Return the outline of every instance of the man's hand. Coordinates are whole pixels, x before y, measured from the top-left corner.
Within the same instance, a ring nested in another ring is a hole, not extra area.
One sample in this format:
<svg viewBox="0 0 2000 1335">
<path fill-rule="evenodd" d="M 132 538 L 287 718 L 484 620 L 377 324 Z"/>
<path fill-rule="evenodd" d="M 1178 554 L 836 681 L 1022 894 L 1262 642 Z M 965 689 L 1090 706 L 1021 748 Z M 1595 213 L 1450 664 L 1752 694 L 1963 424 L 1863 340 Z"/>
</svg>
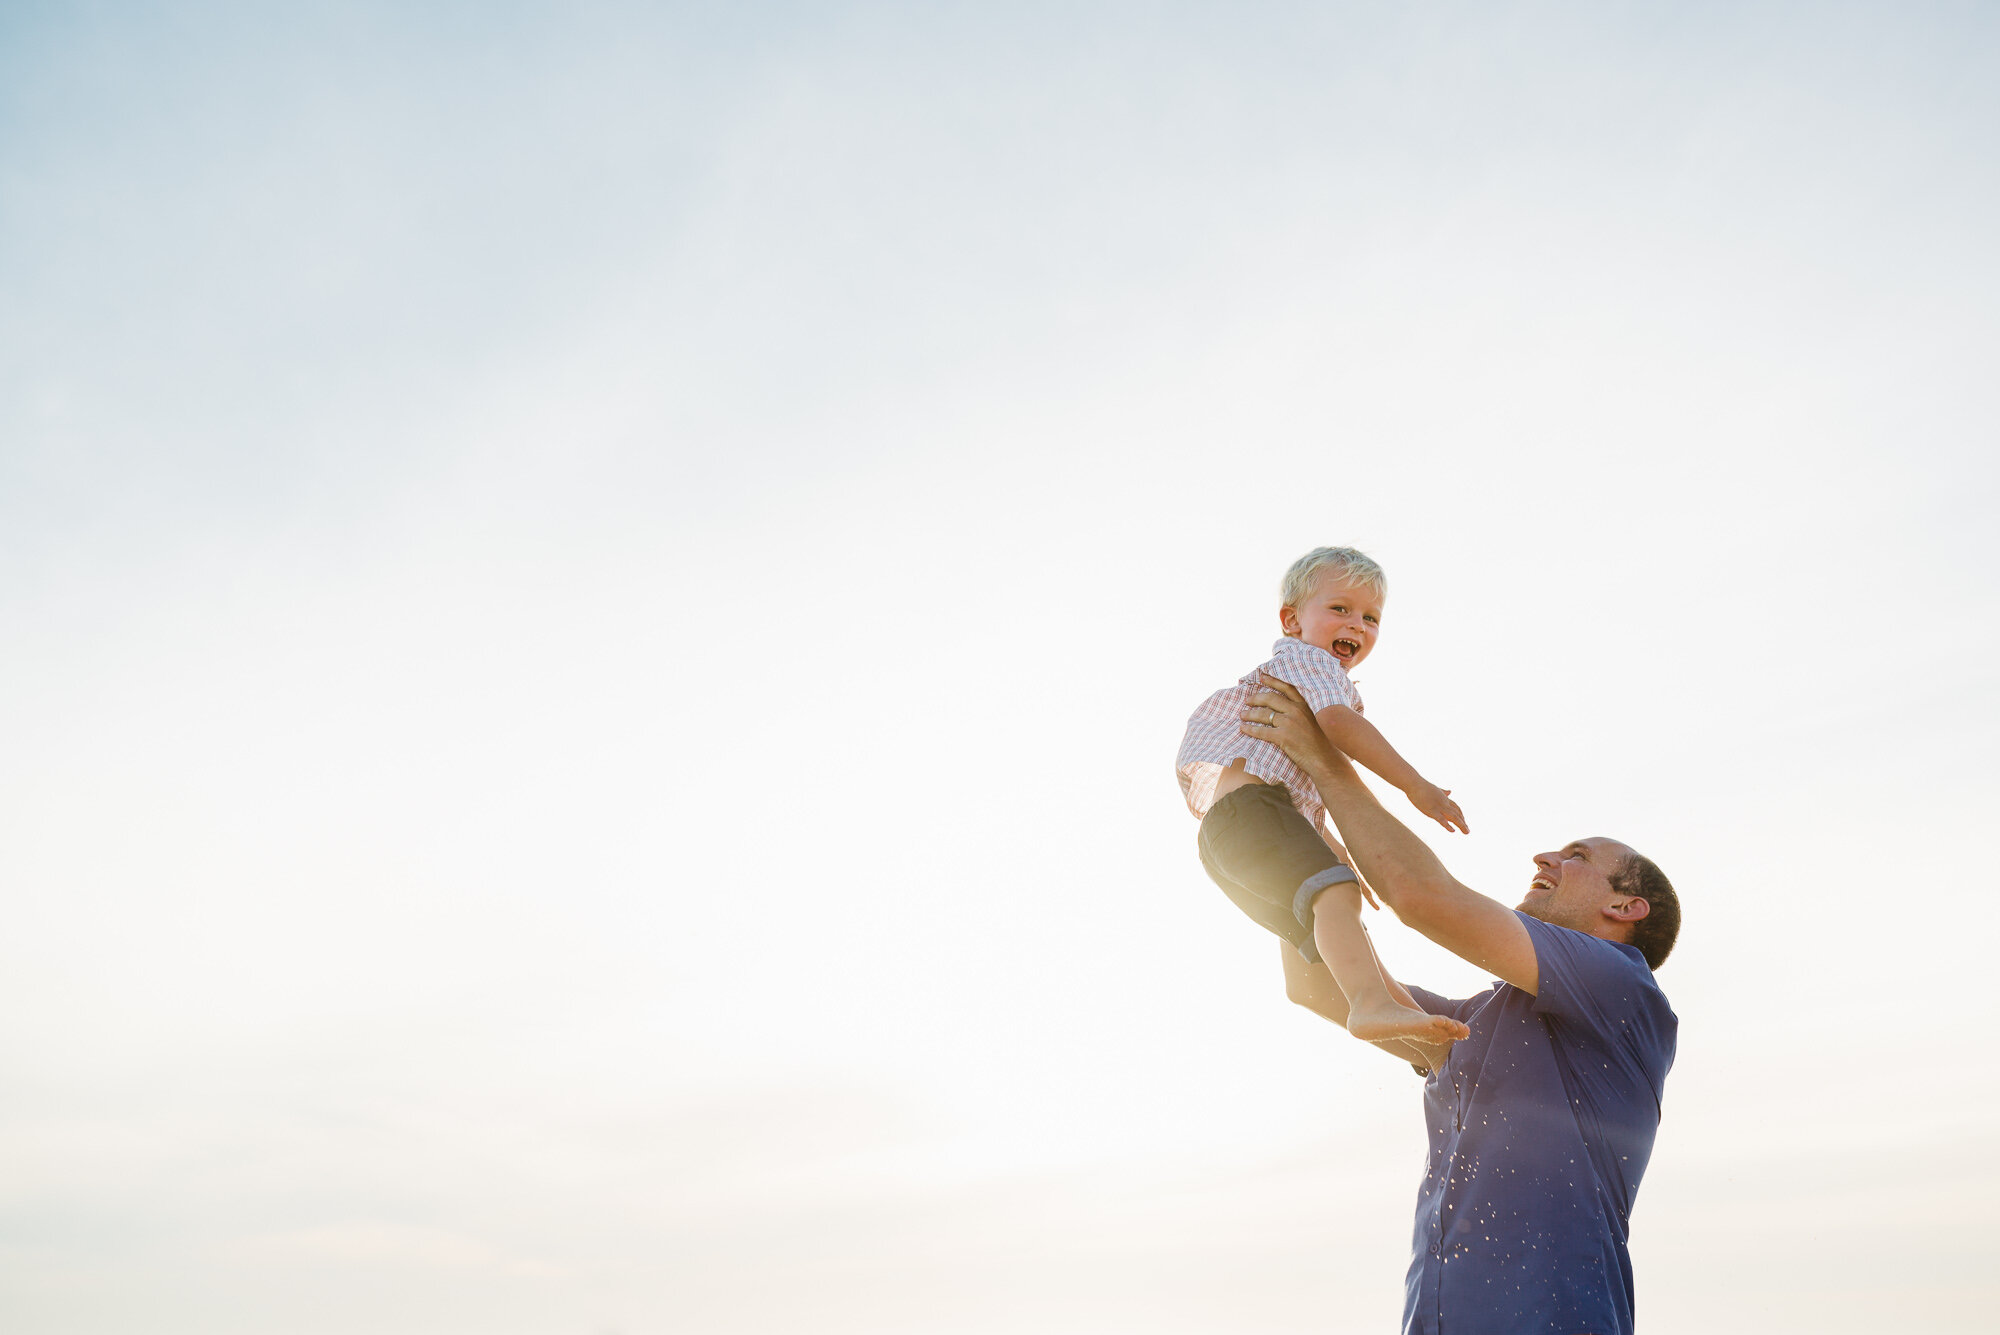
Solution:
<svg viewBox="0 0 2000 1335">
<path fill-rule="evenodd" d="M 1425 781 L 1406 789 L 1406 795 L 1420 812 L 1436 821 L 1449 831 L 1470 833 L 1459 805 L 1450 799 L 1449 791 Z"/>
<path fill-rule="evenodd" d="M 1259 673 L 1265 688 L 1253 696 L 1242 711 L 1239 732 L 1274 743 L 1308 774 L 1342 751 L 1326 734 L 1305 700 L 1292 685 L 1270 675 Z M 1391 782 L 1399 782 L 1414 807 L 1450 831 L 1469 833 L 1462 811 L 1446 791 L 1423 779 L 1392 753 L 1390 758 L 1409 778 L 1399 781 L 1390 769 Z M 1357 719 L 1349 719 L 1349 723 L 1380 743 L 1372 728 L 1363 728 Z M 1362 758 L 1380 771 L 1387 768 L 1379 757 L 1371 762 Z"/>
<path fill-rule="evenodd" d="M 1330 762 L 1339 754 L 1319 726 L 1309 705 L 1291 684 L 1265 673 L 1259 673 L 1264 688 L 1253 695 L 1242 711 L 1238 730 L 1245 735 L 1262 739 L 1277 746 L 1300 767 L 1309 772 Z"/>
</svg>

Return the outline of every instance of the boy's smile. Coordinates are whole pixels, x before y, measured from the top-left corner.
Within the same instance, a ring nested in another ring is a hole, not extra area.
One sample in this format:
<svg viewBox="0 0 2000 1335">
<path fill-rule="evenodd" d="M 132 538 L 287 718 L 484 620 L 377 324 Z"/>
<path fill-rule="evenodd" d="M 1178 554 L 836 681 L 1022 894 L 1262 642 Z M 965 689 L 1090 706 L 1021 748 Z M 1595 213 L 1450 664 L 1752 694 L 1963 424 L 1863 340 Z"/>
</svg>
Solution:
<svg viewBox="0 0 2000 1335">
<path fill-rule="evenodd" d="M 1379 631 L 1383 601 L 1367 584 L 1348 581 L 1329 571 L 1321 574 L 1310 595 L 1296 607 L 1282 607 L 1280 615 L 1284 633 L 1331 652 L 1348 669 L 1362 662 L 1372 650 Z"/>
</svg>

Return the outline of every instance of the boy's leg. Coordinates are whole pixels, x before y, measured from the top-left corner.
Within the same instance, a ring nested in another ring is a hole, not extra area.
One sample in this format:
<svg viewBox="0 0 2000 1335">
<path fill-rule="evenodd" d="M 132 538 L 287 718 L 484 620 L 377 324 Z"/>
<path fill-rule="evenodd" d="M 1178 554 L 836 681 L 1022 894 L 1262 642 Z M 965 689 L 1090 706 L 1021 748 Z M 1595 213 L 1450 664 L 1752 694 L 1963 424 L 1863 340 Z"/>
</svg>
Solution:
<svg viewBox="0 0 2000 1335">
<path fill-rule="evenodd" d="M 1312 898 L 1311 909 L 1315 944 L 1346 999 L 1350 1010 L 1344 1025 L 1353 1036 L 1371 1041 L 1401 1037 L 1435 1044 L 1468 1036 L 1470 1030 L 1457 1020 L 1429 1014 L 1402 1003 L 1392 993 L 1361 918 L 1361 892 L 1356 884 L 1331 885 Z"/>
<path fill-rule="evenodd" d="M 1318 960 L 1308 915 L 1299 911 L 1321 887 L 1354 877 L 1293 804 L 1285 788 L 1262 783 L 1239 787 L 1215 802 L 1202 822 L 1199 843 L 1204 868 L 1229 897 L 1251 919 L 1292 944 L 1309 960 Z"/>
<path fill-rule="evenodd" d="M 1348 1031 L 1363 1039 L 1411 1038 L 1432 1044 L 1467 1036 L 1463 1024 L 1406 1006 L 1392 995 L 1360 919 L 1361 893 L 1356 877 L 1292 803 L 1288 791 L 1277 785 L 1249 784 L 1229 792 L 1211 807 L 1201 826 L 1200 850 L 1209 873 L 1246 915 L 1293 944 L 1309 961 L 1323 957 L 1349 1004 Z"/>
</svg>

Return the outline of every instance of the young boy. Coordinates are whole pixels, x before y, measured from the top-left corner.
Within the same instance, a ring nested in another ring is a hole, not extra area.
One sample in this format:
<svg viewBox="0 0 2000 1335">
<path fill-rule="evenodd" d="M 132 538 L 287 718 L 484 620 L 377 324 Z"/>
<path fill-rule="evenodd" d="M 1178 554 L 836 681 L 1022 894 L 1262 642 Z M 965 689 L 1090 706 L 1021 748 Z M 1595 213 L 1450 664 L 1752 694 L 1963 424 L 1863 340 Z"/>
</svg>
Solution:
<svg viewBox="0 0 2000 1335">
<path fill-rule="evenodd" d="M 1282 583 L 1281 629 L 1273 658 L 1204 702 L 1190 718 L 1175 768 L 1190 809 L 1201 821 L 1199 847 L 1204 867 L 1226 894 L 1251 918 L 1288 941 L 1308 959 L 1323 958 L 1349 1003 L 1348 1032 L 1363 1039 L 1410 1038 L 1433 1043 L 1468 1036 L 1464 1024 L 1415 1009 L 1394 996 L 1359 920 L 1363 885 L 1346 863 L 1346 851 L 1323 829 L 1324 808 L 1310 780 L 1274 745 L 1239 733 L 1240 713 L 1265 672 L 1298 688 L 1333 745 L 1407 794 L 1414 806 L 1449 830 L 1466 831 L 1464 816 L 1447 791 L 1425 780 L 1362 715 L 1362 703 L 1347 672 L 1370 654 L 1379 631 L 1387 579 L 1374 560 L 1351 548 L 1318 548 L 1293 563 Z"/>
</svg>

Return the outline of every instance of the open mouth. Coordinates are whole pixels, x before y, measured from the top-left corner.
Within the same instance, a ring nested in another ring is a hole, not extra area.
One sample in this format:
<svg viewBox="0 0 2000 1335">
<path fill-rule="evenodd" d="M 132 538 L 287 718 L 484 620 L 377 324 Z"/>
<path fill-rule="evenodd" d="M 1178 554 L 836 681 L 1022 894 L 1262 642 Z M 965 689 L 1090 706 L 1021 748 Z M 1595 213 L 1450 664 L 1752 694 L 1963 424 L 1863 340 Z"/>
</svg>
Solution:
<svg viewBox="0 0 2000 1335">
<path fill-rule="evenodd" d="M 1554 890 L 1555 882 L 1545 875 L 1537 875 L 1531 880 L 1529 888 L 1531 892 L 1538 890 Z"/>
<path fill-rule="evenodd" d="M 1343 638 L 1339 638 L 1332 641 L 1331 652 L 1338 658 L 1344 661 L 1350 660 L 1360 652 L 1360 645 L 1354 640 Z"/>
</svg>

